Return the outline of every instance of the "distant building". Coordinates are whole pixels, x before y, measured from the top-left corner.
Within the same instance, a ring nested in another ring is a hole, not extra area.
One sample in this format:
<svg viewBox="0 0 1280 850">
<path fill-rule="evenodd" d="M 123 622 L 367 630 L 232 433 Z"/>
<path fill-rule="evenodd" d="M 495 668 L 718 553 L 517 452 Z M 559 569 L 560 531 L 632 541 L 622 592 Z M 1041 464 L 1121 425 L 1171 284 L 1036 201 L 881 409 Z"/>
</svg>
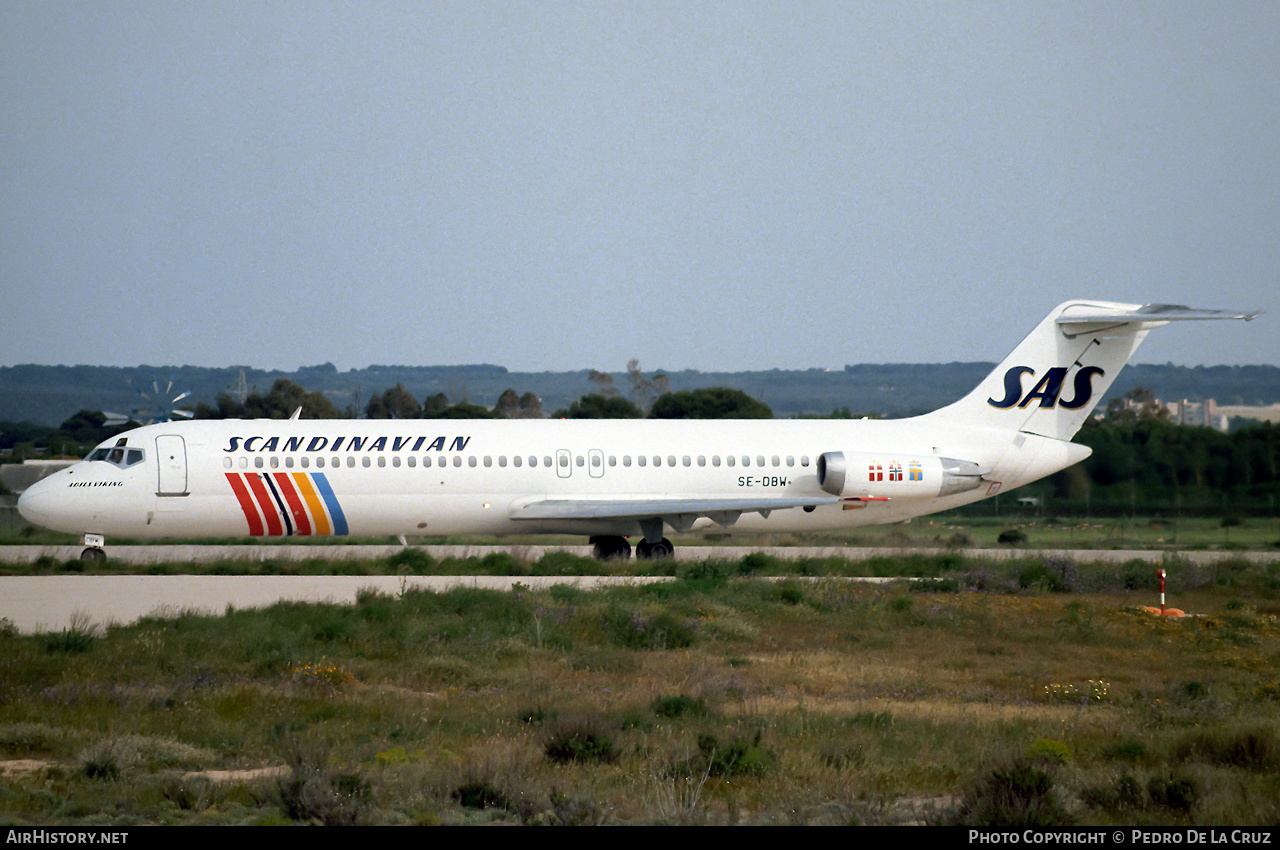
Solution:
<svg viewBox="0 0 1280 850">
<path fill-rule="evenodd" d="M 1175 402 L 1163 402 L 1158 399 L 1151 399 L 1140 401 L 1127 397 L 1121 400 L 1122 410 L 1132 410 L 1140 419 L 1155 415 L 1173 424 L 1213 428 L 1222 432 L 1228 432 L 1229 417 L 1224 413 L 1220 412 L 1216 400 L 1211 398 L 1201 402 L 1192 402 L 1185 399 Z M 1095 418 L 1102 419 L 1109 415 L 1107 411 L 1098 410 L 1094 414 Z"/>
<path fill-rule="evenodd" d="M 1220 413 L 1215 399 L 1210 398 L 1201 403 L 1191 402 L 1185 399 L 1164 405 L 1165 409 L 1169 411 L 1171 419 L 1174 424 L 1209 427 L 1224 432 L 1228 431 L 1228 418 L 1225 414 Z"/>
</svg>

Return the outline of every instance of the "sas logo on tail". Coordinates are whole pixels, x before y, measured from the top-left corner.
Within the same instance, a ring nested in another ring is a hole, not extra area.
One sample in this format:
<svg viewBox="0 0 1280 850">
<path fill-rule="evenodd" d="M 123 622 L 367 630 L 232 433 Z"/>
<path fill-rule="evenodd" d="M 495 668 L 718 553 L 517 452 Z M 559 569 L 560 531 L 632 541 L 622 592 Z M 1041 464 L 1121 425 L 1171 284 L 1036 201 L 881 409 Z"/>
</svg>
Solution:
<svg viewBox="0 0 1280 850">
<path fill-rule="evenodd" d="M 1104 370 L 1095 366 L 1082 367 L 1075 375 L 1072 386 L 1073 394 L 1070 398 L 1059 400 L 1069 367 L 1054 367 L 1047 370 L 1044 375 L 1024 396 L 1022 392 L 1022 376 L 1026 374 L 1035 375 L 1035 370 L 1027 366 L 1016 366 L 1007 370 L 1003 378 L 1005 397 L 1000 400 L 989 398 L 988 403 L 993 407 L 1007 409 L 1014 407 L 1025 408 L 1033 401 L 1038 399 L 1040 408 L 1052 408 L 1056 406 L 1072 410 L 1083 408 L 1089 403 L 1093 393 L 1091 380 L 1094 375 L 1105 376 Z"/>
</svg>

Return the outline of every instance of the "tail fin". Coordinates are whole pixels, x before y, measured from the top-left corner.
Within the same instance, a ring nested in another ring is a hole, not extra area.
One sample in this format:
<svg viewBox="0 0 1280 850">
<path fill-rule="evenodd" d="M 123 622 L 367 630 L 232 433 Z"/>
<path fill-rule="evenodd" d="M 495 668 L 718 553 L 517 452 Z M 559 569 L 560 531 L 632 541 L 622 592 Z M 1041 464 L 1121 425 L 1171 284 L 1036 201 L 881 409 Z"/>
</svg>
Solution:
<svg viewBox="0 0 1280 850">
<path fill-rule="evenodd" d="M 1150 330 L 1171 321 L 1209 319 L 1251 319 L 1258 314 L 1216 310 L 1198 310 L 1176 305 L 1139 305 L 1081 300 L 1065 302 L 1053 310 L 971 394 L 927 416 L 945 419 L 960 425 L 1006 431 L 1020 431 L 1068 441 L 1080 428 Z"/>
</svg>

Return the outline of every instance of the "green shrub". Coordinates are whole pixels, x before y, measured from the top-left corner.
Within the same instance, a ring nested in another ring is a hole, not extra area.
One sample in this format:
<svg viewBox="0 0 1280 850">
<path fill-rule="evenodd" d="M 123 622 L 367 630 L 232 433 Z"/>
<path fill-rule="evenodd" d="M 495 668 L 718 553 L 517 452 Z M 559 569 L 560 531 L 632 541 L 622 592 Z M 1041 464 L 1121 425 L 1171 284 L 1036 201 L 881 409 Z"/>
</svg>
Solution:
<svg viewBox="0 0 1280 850">
<path fill-rule="evenodd" d="M 480 565 L 483 572 L 490 575 L 505 576 L 524 575 L 529 571 L 522 565 L 509 553 L 505 551 L 496 551 L 486 555 L 480 560 Z"/>
<path fill-rule="evenodd" d="M 530 574 L 537 576 L 572 576 L 595 575 L 599 574 L 601 570 L 601 563 L 593 558 L 578 555 L 561 550 L 548 552 L 533 565 Z"/>
<path fill-rule="evenodd" d="M 1104 748 L 1103 754 L 1107 759 L 1135 762 L 1146 757 L 1147 753 L 1147 746 L 1137 739 L 1130 738 L 1119 743 Z"/>
<path fill-rule="evenodd" d="M 1152 805 L 1186 813 L 1194 807 L 1198 794 L 1198 786 L 1193 779 L 1182 777 L 1162 777 L 1152 776 L 1148 782 L 1147 791 Z"/>
<path fill-rule="evenodd" d="M 545 737 L 544 751 L 548 758 L 557 763 L 610 763 L 616 760 L 618 754 L 614 744 L 602 722 L 595 718 L 577 718 L 554 723 Z"/>
<path fill-rule="evenodd" d="M 486 781 L 473 780 L 463 784 L 452 791 L 450 796 L 463 807 L 482 810 L 488 808 L 509 808 L 510 802 L 506 795 Z"/>
<path fill-rule="evenodd" d="M 696 638 L 696 624 L 681 622 L 667 610 L 651 615 L 639 610 L 629 610 L 616 605 L 611 607 L 604 617 L 615 645 L 629 649 L 650 649 L 659 650 L 685 648 L 694 644 Z"/>
<path fill-rule="evenodd" d="M 295 822 L 318 823 L 328 826 L 349 826 L 362 824 L 368 820 L 372 804 L 372 787 L 369 781 L 357 773 L 337 771 L 321 751 L 295 747 L 287 756 L 291 773 L 277 781 L 275 800 L 287 817 Z"/>
<path fill-rule="evenodd" d="M 773 771 L 777 761 L 776 755 L 760 745 L 762 734 L 758 731 L 752 739 L 737 738 L 723 744 L 715 735 L 708 733 L 699 734 L 697 741 L 699 754 L 694 763 L 688 764 L 676 773 L 683 775 L 706 775 L 714 777 L 763 776 Z"/>
<path fill-rule="evenodd" d="M 1037 739 L 1028 750 L 1027 755 L 1030 759 L 1043 759 L 1058 765 L 1066 764 L 1071 758 L 1071 752 L 1065 744 L 1059 741 L 1047 739 Z"/>
<path fill-rule="evenodd" d="M 804 590 L 800 582 L 792 580 L 778 582 L 775 586 L 775 592 L 778 599 L 787 604 L 792 605 L 800 604 L 804 599 Z"/>
<path fill-rule="evenodd" d="M 428 574 L 436 565 L 436 559 L 424 549 L 406 547 L 387 558 L 387 563 L 395 573 Z"/>
<path fill-rule="evenodd" d="M 1196 759 L 1224 766 L 1235 767 L 1253 771 L 1270 772 L 1280 765 L 1280 746 L 1277 742 L 1277 734 L 1269 729 L 1260 727 L 1241 730 L 1205 730 L 1194 733 L 1178 742 L 1175 755 L 1181 760 Z"/>
<path fill-rule="evenodd" d="M 683 716 L 699 717 L 708 716 L 710 712 L 703 699 L 696 699 L 684 693 L 677 696 L 658 696 L 650 704 L 651 711 L 658 716 L 672 718 Z"/>
<path fill-rule="evenodd" d="M 1074 821 L 1058 801 L 1052 789 L 1052 778 L 1048 773 L 1025 762 L 1017 762 L 1009 766 L 995 768 L 966 792 L 955 815 L 954 825 L 1012 827 L 1038 827 L 1070 825 Z"/>
<path fill-rule="evenodd" d="M 1088 786 L 1081 791 L 1081 798 L 1086 806 L 1114 813 L 1143 808 L 1145 803 L 1144 793 L 1138 782 L 1131 774 L 1126 773 L 1118 777 L 1115 782 L 1108 786 Z"/>
</svg>

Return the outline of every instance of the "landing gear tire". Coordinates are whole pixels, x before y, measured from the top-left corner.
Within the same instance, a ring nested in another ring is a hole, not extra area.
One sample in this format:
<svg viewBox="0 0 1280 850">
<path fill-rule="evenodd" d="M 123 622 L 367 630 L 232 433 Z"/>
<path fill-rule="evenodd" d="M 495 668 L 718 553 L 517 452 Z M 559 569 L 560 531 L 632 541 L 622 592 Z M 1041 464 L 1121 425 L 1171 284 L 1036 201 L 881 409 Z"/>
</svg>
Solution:
<svg viewBox="0 0 1280 850">
<path fill-rule="evenodd" d="M 593 549 L 593 556 L 598 560 L 604 561 L 615 560 L 628 560 L 631 556 L 631 547 L 625 538 L 618 536 L 599 536 L 590 538 Z"/>
<path fill-rule="evenodd" d="M 106 554 L 103 549 L 94 547 L 84 549 L 80 555 L 80 560 L 95 563 L 103 563 L 106 559 Z"/>
<path fill-rule="evenodd" d="M 636 545 L 636 555 L 638 559 L 649 560 L 659 560 L 674 557 L 674 545 L 666 538 L 662 538 L 659 542 L 653 543 L 642 541 Z"/>
</svg>

